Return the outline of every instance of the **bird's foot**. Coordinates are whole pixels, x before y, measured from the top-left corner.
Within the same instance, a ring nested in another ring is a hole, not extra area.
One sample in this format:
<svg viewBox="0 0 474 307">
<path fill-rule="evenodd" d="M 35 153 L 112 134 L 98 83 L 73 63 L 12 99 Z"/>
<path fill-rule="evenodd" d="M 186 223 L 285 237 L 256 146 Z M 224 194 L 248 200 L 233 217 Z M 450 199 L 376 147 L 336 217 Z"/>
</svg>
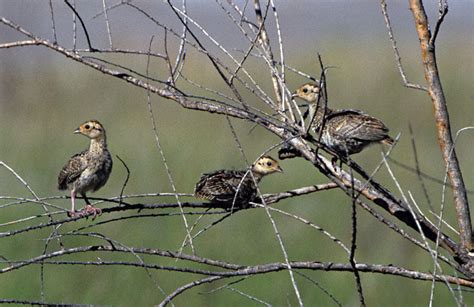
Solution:
<svg viewBox="0 0 474 307">
<path fill-rule="evenodd" d="M 86 216 L 93 215 L 92 220 L 94 220 L 97 216 L 102 214 L 102 210 L 93 206 L 90 204 L 86 204 L 84 208 L 81 210 L 82 216 Z"/>
<path fill-rule="evenodd" d="M 99 208 L 97 208 L 89 204 L 86 204 L 84 208 L 79 211 L 68 211 L 67 213 L 68 217 L 72 218 L 81 217 L 87 217 L 91 215 L 93 216 L 92 220 L 94 220 L 97 216 L 102 214 L 102 210 Z"/>
<path fill-rule="evenodd" d="M 78 216 L 79 212 L 75 211 L 67 211 L 67 216 L 70 218 L 74 218 Z"/>
</svg>

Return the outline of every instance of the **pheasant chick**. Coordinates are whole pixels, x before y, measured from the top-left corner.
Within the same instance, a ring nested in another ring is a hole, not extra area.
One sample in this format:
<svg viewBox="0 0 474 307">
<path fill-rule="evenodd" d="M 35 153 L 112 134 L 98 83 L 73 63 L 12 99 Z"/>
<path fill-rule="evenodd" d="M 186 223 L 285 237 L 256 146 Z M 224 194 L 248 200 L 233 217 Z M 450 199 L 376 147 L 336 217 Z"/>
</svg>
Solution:
<svg viewBox="0 0 474 307">
<path fill-rule="evenodd" d="M 212 203 L 224 208 L 249 208 L 249 202 L 257 201 L 257 185 L 264 176 L 277 172 L 283 172 L 277 161 L 269 156 L 263 156 L 253 165 L 250 171 L 246 170 L 219 170 L 212 172 L 203 174 L 195 186 L 195 197 L 198 198 L 208 200 Z"/>
<path fill-rule="evenodd" d="M 388 134 L 389 130 L 382 121 L 358 110 L 349 109 L 335 110 L 328 108 L 325 109 L 323 105 L 318 105 L 317 101 L 320 94 L 320 88 L 319 84 L 313 83 L 306 83 L 299 88 L 293 93 L 292 97 L 299 97 L 309 103 L 309 117 L 311 121 L 311 130 L 315 133 L 319 133 L 322 126 L 324 126 L 321 135 L 321 142 L 339 155 L 344 157 L 358 153 L 370 145 L 377 143 L 382 143 L 392 145 L 394 141 Z M 283 148 L 279 154 L 281 158 L 290 158 L 295 150 L 292 148 Z"/>
<path fill-rule="evenodd" d="M 110 153 L 107 148 L 106 135 L 105 130 L 102 124 L 96 120 L 90 120 L 80 125 L 74 132 L 74 134 L 82 134 L 90 139 L 90 144 L 89 148 L 71 157 L 69 161 L 63 167 L 58 176 L 58 190 L 70 190 L 71 202 L 71 210 L 67 215 L 72 217 L 79 216 L 86 216 L 91 214 L 95 217 L 101 213 L 101 209 L 92 206 L 86 195 L 87 191 L 96 191 L 106 184 L 112 170 L 112 158 Z M 75 198 L 78 193 L 84 198 L 86 205 L 81 211 L 75 212 Z"/>
</svg>

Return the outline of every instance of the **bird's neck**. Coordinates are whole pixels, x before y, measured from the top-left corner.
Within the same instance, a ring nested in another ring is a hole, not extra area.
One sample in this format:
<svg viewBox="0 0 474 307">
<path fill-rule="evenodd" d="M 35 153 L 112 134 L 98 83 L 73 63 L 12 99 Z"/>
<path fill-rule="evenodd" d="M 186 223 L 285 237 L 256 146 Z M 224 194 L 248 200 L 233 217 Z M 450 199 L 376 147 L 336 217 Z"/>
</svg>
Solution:
<svg viewBox="0 0 474 307">
<path fill-rule="evenodd" d="M 100 153 L 106 150 L 107 148 L 106 137 L 104 136 L 92 139 L 91 140 L 89 148 L 89 151 L 92 152 Z"/>
<path fill-rule="evenodd" d="M 323 103 L 318 104 L 316 103 L 311 103 L 309 106 L 309 120 L 313 119 L 313 123 L 317 125 L 320 125 L 322 121 L 324 116 L 326 116 L 331 113 L 332 110 L 328 108 L 327 107 L 325 111 L 325 107 Z"/>
<path fill-rule="evenodd" d="M 254 170 L 252 170 L 253 177 L 254 177 L 257 183 L 261 180 L 264 175 L 264 174 L 261 173 Z"/>
</svg>

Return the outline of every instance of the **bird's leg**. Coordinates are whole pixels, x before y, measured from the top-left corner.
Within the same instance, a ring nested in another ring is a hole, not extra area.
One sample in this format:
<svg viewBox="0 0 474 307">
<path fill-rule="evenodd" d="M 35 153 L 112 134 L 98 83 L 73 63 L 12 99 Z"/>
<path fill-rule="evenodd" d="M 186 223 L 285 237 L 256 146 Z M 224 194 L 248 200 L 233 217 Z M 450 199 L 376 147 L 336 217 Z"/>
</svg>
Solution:
<svg viewBox="0 0 474 307">
<path fill-rule="evenodd" d="M 82 195 L 86 203 L 85 207 L 81 210 L 81 214 L 84 216 L 93 215 L 93 221 L 96 217 L 96 216 L 101 214 L 102 212 L 102 210 L 93 206 L 88 199 L 85 193 L 80 194 Z"/>
<path fill-rule="evenodd" d="M 68 211 L 67 215 L 69 216 L 67 217 L 74 217 L 76 216 L 75 207 L 75 200 L 76 192 L 73 188 L 71 191 L 70 197 L 71 195 L 71 211 Z"/>
<path fill-rule="evenodd" d="M 344 162 L 346 162 L 349 166 L 350 162 L 350 157 L 349 152 L 347 146 L 345 149 Z M 340 163 L 340 167 L 342 171 L 342 167 L 343 161 L 341 158 Z"/>
<path fill-rule="evenodd" d="M 342 170 L 343 161 L 347 163 L 349 160 L 349 156 L 348 149 L 346 148 L 344 153 L 339 153 L 338 151 L 338 155 L 333 157 L 331 161 L 332 161 L 332 165 L 335 170 L 337 160 L 339 159 L 339 169 Z"/>
<path fill-rule="evenodd" d="M 87 197 L 85 193 L 83 193 L 81 194 L 84 199 L 86 204 L 91 205 L 91 204 Z"/>
</svg>

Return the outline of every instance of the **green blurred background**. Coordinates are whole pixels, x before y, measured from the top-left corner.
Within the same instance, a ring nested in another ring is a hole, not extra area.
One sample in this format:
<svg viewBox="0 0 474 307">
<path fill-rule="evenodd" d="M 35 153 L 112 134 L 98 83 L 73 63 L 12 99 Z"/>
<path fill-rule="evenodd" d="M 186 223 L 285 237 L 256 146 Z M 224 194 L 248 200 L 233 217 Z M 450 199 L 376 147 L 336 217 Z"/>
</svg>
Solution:
<svg viewBox="0 0 474 307">
<path fill-rule="evenodd" d="M 78 125 L 87 119 L 98 118 L 107 128 L 110 151 L 125 160 L 132 173 L 125 194 L 172 191 L 156 144 L 148 111 L 146 92 L 81 65 L 42 47 L 0 49 L 0 159 L 13 168 L 40 197 L 62 194 L 56 190 L 56 175 L 69 157 L 87 146 L 87 139 L 71 134 Z M 333 108 L 359 108 L 383 120 L 395 136 L 400 133 L 400 140 L 392 155 L 393 159 L 414 167 L 414 158 L 408 124 L 412 125 L 422 171 L 442 180 L 444 169 L 436 140 L 430 100 L 424 92 L 404 88 L 396 65 L 379 4 L 375 1 L 277 1 L 287 64 L 315 76 L 319 74 L 316 52 L 320 53 L 326 65 L 335 66 L 329 73 L 329 97 Z M 171 102 L 152 96 L 159 136 L 178 192 L 192 193 L 194 184 L 202 172 L 220 168 L 244 168 L 245 164 L 224 117 L 186 110 Z M 45 301 L 89 304 L 148 305 L 160 303 L 163 296 L 143 269 L 127 267 L 45 266 Z M 474 1 L 452 1 L 437 41 L 439 68 L 454 130 L 473 125 L 474 78 Z M 240 264 L 259 264 L 284 261 L 268 217 L 262 209 L 243 211 L 212 228 L 194 242 L 198 255 Z M 433 270 L 431 258 L 360 210 L 357 257 L 360 262 L 398 265 L 422 271 Z M 128 246 L 178 250 L 185 235 L 182 217 L 132 219 L 94 227 L 89 231 L 100 232 Z M 276 207 L 308 219 L 350 245 L 350 200 L 336 190 L 281 201 Z M 273 213 L 291 260 L 347 262 L 347 256 L 341 248 L 310 227 Z M 362 274 L 362 283 L 368 305 L 427 305 L 432 283 L 372 274 Z M 163 31 L 131 8 L 121 7 L 109 12 L 114 47 L 147 50 L 151 35 L 155 35 L 154 51 L 163 52 Z M 409 81 L 424 84 L 418 40 L 406 1 L 389 1 L 389 8 L 396 37 Z M 239 59 L 241 54 L 233 49 L 246 49 L 247 45 L 216 2 L 194 1 L 188 7 L 188 13 Z M 0 2 L 0 15 L 18 23 L 39 36 L 53 41 L 48 1 L 4 1 Z M 297 303 L 287 271 L 251 277 L 236 285 L 238 289 L 274 305 L 293 305 Z M 267 177 L 260 186 L 265 194 L 328 181 L 302 160 L 282 161 L 285 174 Z M 40 299 L 40 270 L 38 265 L 0 275 L 0 298 Z M 229 289 L 204 294 L 229 280 L 195 288 L 176 299 L 176 306 L 259 305 Z M 0 255 L 10 260 L 20 260 L 41 255 L 50 228 L 1 239 Z M 353 275 L 349 273 L 304 271 L 345 305 L 358 305 Z M 249 134 L 252 123 L 231 119 L 249 160 L 280 140 L 259 127 Z M 184 75 L 206 86 L 229 93 L 208 61 L 193 50 L 189 50 Z M 77 7 L 88 27 L 94 46 L 108 48 L 106 27 L 103 17 L 93 18 L 102 8 L 102 1 L 76 1 Z M 459 137 L 457 150 L 467 188 L 474 191 L 472 145 L 473 133 L 468 131 Z M 72 15 L 62 1 L 53 1 L 59 45 L 72 48 Z M 410 191 L 424 212 L 428 212 L 427 202 L 416 174 L 391 164 L 405 194 Z M 304 277 L 295 276 L 306 305 L 333 305 L 331 299 Z M 177 287 L 200 277 L 179 273 L 152 271 L 153 279 L 169 294 Z M 0 168 L 0 196 L 31 197 L 23 185 L 4 168 Z M 116 158 L 114 169 L 108 184 L 92 196 L 111 197 L 119 195 L 127 172 Z M 1 209 L 0 224 L 43 212 L 41 206 L 30 203 Z M 176 29 L 180 29 L 172 12 L 164 3 L 135 2 L 157 19 Z M 250 58 L 248 69 L 268 93 L 272 93 L 266 63 Z M 146 56 L 97 55 L 145 73 Z M 375 146 L 353 158 L 371 172 L 380 159 L 380 148 Z M 69 256 L 63 260 L 137 260 L 131 256 L 94 253 Z M 437 183 L 425 181 L 434 210 L 439 211 L 443 187 Z M 454 301 L 445 286 L 438 284 L 435 290 L 435 303 L 439 306 L 453 305 Z M 62 240 L 66 248 L 102 243 L 88 238 L 67 237 Z M 3 25 L 0 29 L 0 43 L 25 39 Z M 166 67 L 155 58 L 151 64 L 151 76 L 166 79 Z M 385 168 L 375 178 L 400 195 Z M 455 226 L 451 194 L 447 192 L 445 218 Z M 145 261 L 173 266 L 190 265 L 172 260 L 144 257 Z M 288 72 L 286 78 L 291 89 L 307 80 Z M 89 219 L 60 227 L 63 233 L 91 223 Z M 40 222 L 36 221 L 0 227 L 0 233 Z M 436 3 L 426 3 L 432 24 L 437 16 Z M 140 199 L 148 203 L 175 202 L 174 198 Z M 219 216 L 211 216 L 200 219 L 199 230 Z M 278 45 L 271 19 L 267 27 L 271 33 L 273 47 Z M 170 54 L 176 55 L 176 38 L 170 38 Z M 78 47 L 85 48 L 84 35 L 78 30 Z M 63 199 L 51 202 L 68 209 L 70 202 Z M 182 81 L 181 86 L 189 92 L 203 94 Z M 472 294 L 465 292 L 464 299 L 468 305 L 474 304 Z M 255 97 L 246 95 L 250 104 L 262 107 Z M 60 248 L 55 240 L 47 250 L 52 251 Z M 11 202 L 0 198 L 0 205 Z M 97 221 L 112 217 L 103 215 Z M 213 50 L 208 40 L 204 43 Z"/>
</svg>

